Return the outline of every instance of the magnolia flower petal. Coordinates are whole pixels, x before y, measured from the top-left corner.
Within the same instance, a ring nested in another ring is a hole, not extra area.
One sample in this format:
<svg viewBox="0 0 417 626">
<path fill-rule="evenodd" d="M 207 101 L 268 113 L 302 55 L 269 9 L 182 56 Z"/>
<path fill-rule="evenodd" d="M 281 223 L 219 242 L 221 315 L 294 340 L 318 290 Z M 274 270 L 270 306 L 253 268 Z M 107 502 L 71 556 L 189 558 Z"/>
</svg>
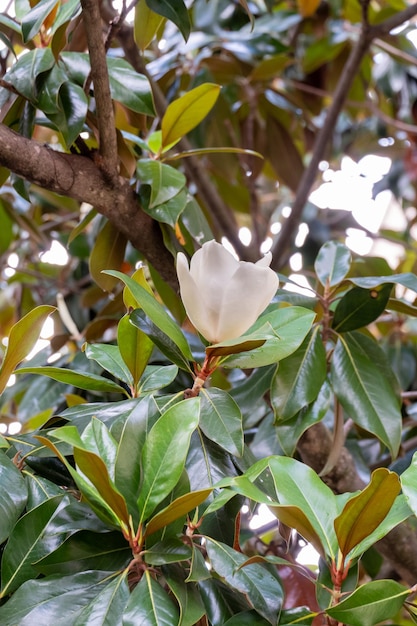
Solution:
<svg viewBox="0 0 417 626">
<path fill-rule="evenodd" d="M 269 267 L 272 260 L 272 254 L 273 253 L 269 252 L 268 253 L 264 255 L 264 257 L 259 260 L 255 263 L 255 265 L 265 267 Z"/>
<path fill-rule="evenodd" d="M 197 283 L 190 271 L 187 258 L 181 251 L 177 256 L 177 271 L 180 287 L 181 298 L 185 308 L 188 317 L 197 330 L 211 343 L 216 343 L 216 339 L 213 332 L 217 324 L 217 316 L 213 317 L 213 312 L 208 311 L 205 298 L 201 296 L 205 287 Z"/>
<path fill-rule="evenodd" d="M 271 269 L 256 264 L 241 262 L 239 268 L 233 277 L 232 281 L 228 286 L 227 295 L 224 299 L 222 308 L 219 313 L 219 320 L 216 334 L 218 342 L 238 337 L 248 330 L 268 305 L 276 292 L 279 282 L 277 275 Z"/>
<path fill-rule="evenodd" d="M 219 276 L 227 280 L 233 276 L 239 266 L 239 262 L 220 244 L 212 240 L 203 245 L 191 258 L 190 271 L 197 284 L 205 284 L 205 288 L 210 290 L 210 285 L 213 281 L 215 285 L 215 290 L 218 291 L 218 284 Z"/>
</svg>

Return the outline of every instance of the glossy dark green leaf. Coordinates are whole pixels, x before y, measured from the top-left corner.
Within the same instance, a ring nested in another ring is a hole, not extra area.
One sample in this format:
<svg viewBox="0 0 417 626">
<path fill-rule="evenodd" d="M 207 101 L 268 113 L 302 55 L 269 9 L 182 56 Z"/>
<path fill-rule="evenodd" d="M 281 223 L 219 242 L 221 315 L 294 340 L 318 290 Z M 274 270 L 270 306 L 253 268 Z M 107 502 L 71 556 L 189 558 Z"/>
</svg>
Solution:
<svg viewBox="0 0 417 626">
<path fill-rule="evenodd" d="M 283 451 L 286 456 L 293 456 L 298 441 L 301 436 L 310 426 L 321 421 L 326 415 L 332 404 L 333 398 L 333 393 L 327 380 L 322 386 L 316 399 L 309 406 L 302 409 L 292 418 L 284 422 L 280 422 L 274 429 L 279 443 Z"/>
<path fill-rule="evenodd" d="M 333 523 L 339 512 L 335 496 L 328 486 L 324 484 L 315 471 L 306 465 L 289 457 L 271 457 L 268 463 L 275 485 L 278 501 L 283 505 L 298 507 L 306 516 L 316 532 L 327 555 L 334 559 L 337 552 L 338 546 Z"/>
<path fill-rule="evenodd" d="M 24 43 L 33 38 L 39 31 L 43 23 L 58 3 L 59 0 L 40 0 L 24 17 L 21 24 L 23 39 Z"/>
<path fill-rule="evenodd" d="M 146 569 L 140 581 L 131 594 L 126 610 L 123 617 L 123 626 L 137 626 L 141 624 L 148 626 L 177 626 L 179 623 L 179 610 L 167 593 L 153 578 Z"/>
<path fill-rule="evenodd" d="M 321 247 L 314 264 L 314 267 L 318 278 L 323 286 L 333 287 L 341 282 L 345 277 L 350 269 L 351 259 L 351 252 L 346 246 L 338 242 L 332 241 L 328 241 Z"/>
<path fill-rule="evenodd" d="M 222 448 L 237 456 L 241 456 L 243 452 L 243 447 L 244 443 L 243 438 L 242 416 L 238 406 L 231 396 L 224 390 L 212 387 L 213 388 L 202 389 L 200 394 L 201 400 L 201 413 L 199 425 L 201 429 L 208 438 L 213 440 Z"/>
<path fill-rule="evenodd" d="M 348 334 L 339 338 L 332 356 L 331 367 L 331 383 L 335 393 L 343 407 L 352 420 L 363 428 L 377 437 L 387 446 L 393 456 L 397 454 L 400 443 L 402 422 L 399 399 L 395 394 L 390 383 L 381 373 L 377 364 L 359 349 L 353 337 Z"/>
<path fill-rule="evenodd" d="M 308 405 L 316 399 L 326 378 L 327 370 L 326 352 L 322 340 L 319 327 L 315 327 L 296 351 L 288 357 L 279 362 L 279 366 L 271 384 L 271 400 L 277 424 L 293 417 L 296 413 Z"/>
<path fill-rule="evenodd" d="M 191 27 L 190 20 L 186 6 L 182 0 L 146 0 L 147 5 L 153 12 L 165 17 L 176 25 L 182 34 L 185 40 L 187 40 L 189 36 Z"/>
<path fill-rule="evenodd" d="M 159 412 L 151 408 L 152 400 L 148 398 L 144 398 L 137 405 L 124 422 L 119 438 L 119 442 L 115 467 L 115 483 L 117 487 L 126 499 L 129 511 L 136 525 L 139 519 L 139 513 L 137 509 L 137 502 L 141 477 L 141 458 L 142 450 L 147 434 L 154 422 L 159 416 Z"/>
<path fill-rule="evenodd" d="M 149 337 L 164 355 L 177 366 L 182 369 L 189 370 L 189 362 L 184 357 L 182 350 L 178 347 L 177 343 L 172 340 L 171 336 L 166 333 L 157 325 L 140 309 L 136 309 L 130 314 L 130 318 L 133 325 Z"/>
<path fill-rule="evenodd" d="M 28 497 L 26 505 L 26 510 L 29 511 L 43 503 L 45 501 L 58 495 L 62 495 L 62 487 L 61 487 L 47 479 L 31 472 L 24 472 L 25 482 L 28 492 Z"/>
<path fill-rule="evenodd" d="M 59 96 L 57 104 L 58 108 L 57 112 L 48 115 L 49 119 L 54 122 L 63 136 L 67 146 L 70 147 L 83 129 L 88 109 L 88 101 L 84 91 L 80 86 L 66 81 L 61 87 L 59 91 Z"/>
<path fill-rule="evenodd" d="M 267 626 L 271 623 L 266 620 L 254 611 L 248 611 L 246 612 L 242 612 L 237 614 L 225 622 L 224 626 Z"/>
<path fill-rule="evenodd" d="M 255 368 L 276 363 L 293 353 L 302 343 L 311 327 L 315 317 L 315 313 L 301 307 L 294 306 L 276 310 L 261 316 L 248 332 L 252 334 L 260 330 L 265 331 L 269 328 L 268 339 L 262 346 L 253 350 L 229 357 L 224 363 L 225 367 Z"/>
<path fill-rule="evenodd" d="M 185 187 L 186 181 L 184 174 L 172 167 L 159 161 L 152 159 L 142 159 L 138 161 L 137 168 L 138 178 L 141 184 L 151 185 L 151 192 L 149 204 L 149 210 L 165 203 L 177 196 Z"/>
<path fill-rule="evenodd" d="M 254 609 L 264 617 L 272 624 L 276 624 L 279 611 L 282 605 L 283 591 L 279 582 L 267 569 L 258 564 L 249 565 L 245 567 L 241 567 L 247 559 L 246 555 L 239 552 L 222 543 L 207 537 L 207 553 L 213 568 L 232 587 L 245 595 Z"/>
<path fill-rule="evenodd" d="M 6 455 L 3 451 L 0 451 L 0 483 L 1 487 L 0 492 L 0 544 L 6 540 L 24 508 L 27 500 L 28 494 L 25 482 L 21 473 L 16 466 Z"/>
<path fill-rule="evenodd" d="M 188 200 L 188 191 L 184 188 L 179 191 L 175 196 L 164 202 L 152 208 L 148 208 L 144 207 L 144 211 L 150 215 L 154 219 L 160 222 L 165 223 L 174 228 L 177 223 L 180 216 L 186 207 Z"/>
<path fill-rule="evenodd" d="M 126 390 L 122 387 L 109 379 L 90 373 L 82 373 L 67 369 L 50 366 L 44 367 L 23 367 L 16 370 L 16 374 L 35 374 L 49 377 L 59 382 L 89 391 L 109 392 L 127 394 Z"/>
<path fill-rule="evenodd" d="M 143 479 L 138 500 L 138 507 L 140 511 L 140 522 L 144 521 L 151 515 L 155 508 L 169 493 L 177 483 L 184 468 L 190 442 L 191 435 L 198 425 L 200 410 L 200 398 L 191 398 L 180 402 L 169 409 L 159 418 L 150 431 L 143 448 L 142 457 Z"/>
<path fill-rule="evenodd" d="M 378 318 L 385 309 L 392 289 L 392 284 L 382 284 L 384 285 L 369 290 L 358 287 L 354 287 L 347 292 L 339 302 L 335 310 L 331 328 L 340 333 L 354 330 L 367 325 Z"/>
<path fill-rule="evenodd" d="M 144 560 L 147 564 L 160 566 L 171 563 L 176 563 L 189 560 L 192 554 L 191 547 L 179 539 L 174 537 L 173 539 L 162 541 L 155 544 L 150 548 L 144 551 Z"/>
<path fill-rule="evenodd" d="M 57 496 L 44 502 L 24 515 L 16 524 L 3 553 L 1 569 L 1 590 L 0 597 L 4 597 L 18 588 L 26 581 L 38 577 L 38 572 L 32 565 L 38 560 L 57 547 L 62 540 L 59 535 L 48 536 L 47 527 L 57 510 L 62 500 L 62 496 Z"/>
<path fill-rule="evenodd" d="M 56 548 L 36 561 L 34 567 L 37 572 L 46 575 L 59 574 L 64 575 L 91 570 L 119 571 L 127 566 L 131 559 L 132 554 L 128 544 L 120 532 L 101 533 L 85 530 L 73 534 L 67 538 Z"/>
<path fill-rule="evenodd" d="M 60 575 L 49 576 L 39 580 L 31 580 L 23 584 L 4 605 L 0 606 L 0 623 L 4 626 L 32 626 L 36 624 L 54 624 L 54 626 L 66 626 L 74 621 L 85 605 L 95 598 L 104 586 L 103 582 L 108 576 L 108 572 L 96 571 L 90 571 L 64 577 Z"/>
<path fill-rule="evenodd" d="M 182 353 L 186 360 L 192 361 L 193 359 L 189 346 L 182 332 L 178 326 L 165 310 L 163 306 L 150 294 L 134 280 L 128 276 L 116 271 L 108 271 L 107 273 L 118 278 L 123 281 L 137 303 L 145 312 L 152 321 L 161 331 L 169 336 Z"/>
<path fill-rule="evenodd" d="M 180 612 L 180 626 L 195 626 L 206 612 L 197 585 L 185 581 L 185 571 L 177 565 L 171 565 L 163 568 L 164 576 L 171 591 L 174 595 L 179 606 Z"/>
<path fill-rule="evenodd" d="M 123 572 L 120 576 L 115 577 L 98 593 L 97 597 L 92 599 L 85 607 L 74 622 L 72 626 L 84 626 L 88 625 L 107 626 L 114 626 L 123 622 L 123 613 L 127 605 L 129 598 L 129 589 L 127 581 L 127 572 Z"/>
<path fill-rule="evenodd" d="M 145 76 L 136 72 L 132 66 L 124 59 L 113 57 L 107 57 L 111 95 L 113 99 L 123 104 L 130 109 L 138 113 L 152 116 L 155 114 L 151 88 L 149 82 Z"/>
<path fill-rule="evenodd" d="M 117 330 L 118 348 L 122 359 L 128 370 L 133 388 L 136 389 L 140 379 L 145 369 L 154 347 L 153 343 L 150 338 L 137 328 L 130 322 L 130 317 L 127 313 L 119 322 Z"/>
<path fill-rule="evenodd" d="M 5 76 L 5 80 L 13 85 L 17 91 L 30 101 L 36 104 L 38 96 L 38 89 L 39 81 L 38 77 L 49 70 L 54 66 L 55 62 L 52 52 L 49 48 L 35 48 L 20 57 Z"/>
<path fill-rule="evenodd" d="M 173 382 L 178 374 L 178 367 L 175 365 L 157 366 L 151 365 L 146 368 L 140 383 L 140 389 L 141 393 L 145 393 L 156 390 L 159 390 Z"/>
<path fill-rule="evenodd" d="M 95 453 L 102 459 L 106 466 L 110 477 L 114 480 L 114 470 L 117 452 L 117 443 L 116 441 L 105 424 L 94 416 L 83 432 L 81 438 L 84 445 L 88 450 Z M 54 432 L 59 434 L 59 430 Z"/>
<path fill-rule="evenodd" d="M 95 361 L 105 370 L 112 374 L 116 378 L 129 385 L 133 384 L 133 379 L 130 371 L 122 358 L 120 351 L 118 347 L 110 344 L 85 344 L 84 351 L 87 357 Z"/>
<path fill-rule="evenodd" d="M 338 621 L 353 626 L 374 626 L 380 622 L 393 618 L 402 607 L 407 596 L 411 592 L 408 588 L 392 580 L 377 580 L 363 584 L 350 595 L 346 599 L 342 599 L 337 605 L 326 610 L 326 614 Z"/>
</svg>

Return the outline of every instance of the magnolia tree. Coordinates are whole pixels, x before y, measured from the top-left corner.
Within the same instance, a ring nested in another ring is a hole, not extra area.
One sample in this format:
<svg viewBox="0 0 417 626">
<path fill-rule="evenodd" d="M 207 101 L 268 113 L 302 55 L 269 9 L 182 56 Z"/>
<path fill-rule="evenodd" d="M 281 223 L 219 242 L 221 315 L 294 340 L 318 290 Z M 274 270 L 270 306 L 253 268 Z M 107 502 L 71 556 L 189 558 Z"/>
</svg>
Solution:
<svg viewBox="0 0 417 626">
<path fill-rule="evenodd" d="M 0 333 L 5 338 L 0 373 L 2 435 L 0 441 L 1 626 L 164 625 L 168 626 L 323 625 L 416 624 L 417 560 L 416 354 L 415 149 L 416 52 L 412 42 L 417 5 L 400 0 L 379 2 L 259 2 L 138 0 L 117 10 L 105 0 L 15 0 L 1 16 L 0 233 L 1 272 Z M 349 213 L 322 211 L 308 199 L 322 169 L 336 166 L 344 155 L 378 154 L 391 158 L 391 169 L 375 188 L 401 198 L 402 230 L 382 230 L 379 237 L 395 245 L 397 260 L 353 255 L 345 243 L 345 229 L 357 225 Z M 297 251 L 308 295 L 291 291 L 289 259 Z M 65 246 L 68 256 L 62 265 L 45 262 L 52 242 Z M 307 544 L 316 549 L 318 564 L 304 565 L 298 553 Z M 55 327 L 46 347 L 39 350 L 38 338 L 48 319 Z M 252 520 L 260 509 L 270 518 L 255 529 Z M 310 233 L 302 245 L 296 237 L 301 221 Z M 242 227 L 252 236 L 244 243 Z"/>
</svg>

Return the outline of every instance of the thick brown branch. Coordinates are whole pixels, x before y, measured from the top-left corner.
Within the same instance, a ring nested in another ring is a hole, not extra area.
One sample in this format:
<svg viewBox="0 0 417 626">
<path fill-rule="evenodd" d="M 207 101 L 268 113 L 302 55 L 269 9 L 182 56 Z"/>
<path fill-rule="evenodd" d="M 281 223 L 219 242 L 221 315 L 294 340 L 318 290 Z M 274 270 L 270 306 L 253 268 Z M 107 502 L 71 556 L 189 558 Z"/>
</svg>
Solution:
<svg viewBox="0 0 417 626">
<path fill-rule="evenodd" d="M 284 266 L 288 259 L 290 246 L 295 232 L 298 227 L 303 210 L 317 175 L 319 163 L 323 160 L 327 146 L 333 134 L 338 117 L 345 101 L 354 78 L 357 73 L 363 58 L 371 42 L 366 27 L 357 42 L 354 46 L 342 72 L 339 82 L 334 93 L 333 100 L 323 125 L 317 137 L 310 162 L 301 179 L 289 218 L 284 222 L 279 236 L 272 247 L 273 260 L 271 266 L 276 270 Z"/>
<path fill-rule="evenodd" d="M 81 0 L 86 35 L 88 44 L 91 67 L 91 75 L 94 86 L 94 91 L 99 137 L 99 153 L 102 160 L 102 166 L 103 170 L 109 178 L 116 181 L 118 173 L 118 162 L 117 139 L 107 66 L 105 46 L 103 41 L 102 24 L 98 0 Z"/>
<path fill-rule="evenodd" d="M 66 154 L 52 150 L 47 146 L 25 138 L 0 123 L 0 164 L 23 178 L 44 188 L 55 192 L 93 205 L 99 212 L 113 223 L 117 230 L 124 234 L 134 247 L 139 250 L 175 290 L 178 285 L 172 257 L 165 247 L 158 224 L 152 218 L 142 211 L 135 194 L 126 179 L 118 177 L 117 184 L 113 184 L 103 172 L 91 159 L 82 156 Z"/>
</svg>

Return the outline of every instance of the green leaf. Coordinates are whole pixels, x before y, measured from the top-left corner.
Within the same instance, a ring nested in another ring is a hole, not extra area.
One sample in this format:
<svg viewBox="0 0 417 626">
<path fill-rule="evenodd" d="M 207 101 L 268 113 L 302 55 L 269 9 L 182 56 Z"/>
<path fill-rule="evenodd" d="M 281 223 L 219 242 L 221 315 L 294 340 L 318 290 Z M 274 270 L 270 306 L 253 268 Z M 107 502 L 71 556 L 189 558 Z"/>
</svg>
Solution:
<svg viewBox="0 0 417 626">
<path fill-rule="evenodd" d="M 37 35 L 43 23 L 58 3 L 60 0 L 40 0 L 25 16 L 22 20 L 21 25 L 22 30 L 23 42 L 26 43 L 36 35 Z"/>
<path fill-rule="evenodd" d="M 62 540 L 58 535 L 47 536 L 47 526 L 55 514 L 62 500 L 62 496 L 55 496 L 54 498 L 47 500 L 24 515 L 16 524 L 3 553 L 1 571 L 2 583 L 0 597 L 4 597 L 21 586 L 23 582 L 38 576 L 38 571 L 32 566 L 35 562 L 57 547 Z"/>
<path fill-rule="evenodd" d="M 370 534 L 383 522 L 392 506 L 401 488 L 400 481 L 398 475 L 384 468 L 379 468 L 372 473 L 370 484 L 358 494 L 349 499 L 341 513 L 334 521 L 335 528 L 340 550 L 344 558 L 364 539 Z"/>
<path fill-rule="evenodd" d="M 110 87 L 112 99 L 122 103 L 128 108 L 136 112 L 151 116 L 155 115 L 152 92 L 148 79 L 143 74 L 139 74 L 128 62 L 123 59 L 114 57 L 107 57 Z"/>
<path fill-rule="evenodd" d="M 146 314 L 152 321 L 164 334 L 168 335 L 179 349 L 187 361 L 192 361 L 193 359 L 189 346 L 182 332 L 178 326 L 169 315 L 164 308 L 156 299 L 153 295 L 149 294 L 147 290 L 142 287 L 130 277 L 117 271 L 107 271 L 107 273 L 118 278 L 123 281 L 140 307 L 144 310 Z"/>
<path fill-rule="evenodd" d="M 176 25 L 182 34 L 185 40 L 187 40 L 189 36 L 191 27 L 190 20 L 187 9 L 183 1 L 184 0 L 146 0 L 148 7 L 154 12 L 165 17 Z"/>
<path fill-rule="evenodd" d="M 267 337 L 263 338 L 258 337 L 257 333 L 254 333 L 252 339 L 250 335 L 246 335 L 237 339 L 226 340 L 226 341 L 220 343 L 207 346 L 205 351 L 208 357 L 218 356 L 222 357 L 252 350 L 265 344 Z"/>
<path fill-rule="evenodd" d="M 401 474 L 400 478 L 403 492 L 410 508 L 413 512 L 416 517 L 417 515 L 417 479 L 416 481 L 417 473 L 417 451 L 413 456 L 411 463 L 407 469 Z"/>
<path fill-rule="evenodd" d="M 53 110 L 45 112 L 47 116 L 55 125 L 62 134 L 68 147 L 72 145 L 80 133 L 83 129 L 88 109 L 88 102 L 87 97 L 84 91 L 80 86 L 70 82 L 64 82 L 55 93 L 52 101 L 55 106 Z M 50 74 L 45 83 L 45 88 L 49 80 Z M 63 80 L 67 80 L 65 76 Z M 58 98 L 55 97 L 58 93 Z"/>
<path fill-rule="evenodd" d="M 57 309 L 47 305 L 43 305 L 33 309 L 15 324 L 12 327 L 9 336 L 6 351 L 0 369 L 0 394 L 3 392 L 11 375 L 17 366 L 31 351 L 38 340 L 43 325 L 49 315 Z"/>
<path fill-rule="evenodd" d="M 171 362 L 182 369 L 191 372 L 189 362 L 185 359 L 183 354 L 174 341 L 172 341 L 171 336 L 162 331 L 151 319 L 149 319 L 143 311 L 139 309 L 135 309 L 130 316 L 131 321 L 133 325 L 144 333 L 159 349 Z"/>
<path fill-rule="evenodd" d="M 213 490 L 209 488 L 185 494 L 175 499 L 166 507 L 149 520 L 146 526 L 145 536 L 148 536 L 167 526 L 172 522 L 193 510 L 207 498 Z"/>
<path fill-rule="evenodd" d="M 402 585 L 392 580 L 378 580 L 366 583 L 358 588 L 349 596 L 345 599 L 343 599 L 336 605 L 326 610 L 326 614 L 338 621 L 353 626 L 374 626 L 380 622 L 394 617 L 402 607 L 407 596 L 411 591 Z"/>
<path fill-rule="evenodd" d="M 155 366 L 151 365 L 146 368 L 140 383 L 140 393 L 147 393 L 151 391 L 159 390 L 164 387 L 172 383 L 175 379 L 178 373 L 178 368 L 176 365 L 160 366 Z"/>
<path fill-rule="evenodd" d="M 141 459 L 142 449 L 148 432 L 153 424 L 159 416 L 159 412 L 155 410 L 154 403 L 152 399 L 148 397 L 141 400 L 127 418 L 124 422 L 122 431 L 119 437 L 114 473 L 115 485 L 126 499 L 129 511 L 136 525 L 139 519 L 139 514 L 137 508 L 137 504 L 141 475 Z"/>
<path fill-rule="evenodd" d="M 86 357 L 95 361 L 105 370 L 112 374 L 116 378 L 124 382 L 130 386 L 133 382 L 133 378 L 122 357 L 118 346 L 103 344 L 85 344 L 84 350 Z"/>
<path fill-rule="evenodd" d="M 114 479 L 114 472 L 117 450 L 117 444 L 106 425 L 95 416 L 94 416 L 83 432 L 81 438 L 84 445 L 79 447 L 85 448 L 101 457 L 106 466 L 108 473 L 112 480 Z M 55 429 L 54 433 L 59 437 L 60 429 Z"/>
<path fill-rule="evenodd" d="M 15 371 L 16 374 L 35 374 L 49 377 L 59 382 L 89 391 L 120 393 L 124 395 L 128 395 L 125 389 L 116 383 L 106 378 L 90 373 L 86 373 L 76 372 L 68 369 L 49 366 L 39 367 L 22 367 Z"/>
<path fill-rule="evenodd" d="M 193 89 L 169 104 L 165 112 L 161 123 L 162 139 L 162 151 L 166 150 L 177 142 L 186 134 L 198 125 L 207 115 L 213 107 L 219 95 L 221 87 L 219 85 L 211 83 L 205 83 Z"/>
<path fill-rule="evenodd" d="M 142 522 L 149 518 L 157 505 L 167 496 L 177 483 L 184 468 L 190 442 L 191 435 L 198 425 L 200 409 L 200 398 L 191 398 L 177 403 L 165 412 L 154 425 L 150 431 L 143 448 L 142 457 L 142 465 L 144 472 L 138 503 L 140 511 L 140 521 Z"/>
<path fill-rule="evenodd" d="M 7 82 L 12 84 L 18 92 L 34 104 L 36 104 L 38 99 L 38 91 L 41 75 L 52 69 L 55 64 L 55 60 L 50 48 L 36 48 L 21 56 L 4 77 Z"/>
<path fill-rule="evenodd" d="M 21 473 L 13 462 L 8 458 L 4 452 L 0 452 L 0 483 L 1 487 L 0 492 L 0 544 L 4 543 L 22 512 L 25 506 L 28 496 L 26 484 Z"/>
<path fill-rule="evenodd" d="M 123 623 L 123 613 L 127 605 L 130 595 L 127 580 L 127 571 L 116 577 L 111 581 L 98 593 L 97 597 L 92 599 L 81 612 L 73 624 L 73 626 L 83 626 L 95 624 L 102 626 L 113 626 Z"/>
<path fill-rule="evenodd" d="M 296 414 L 293 418 L 280 423 L 275 429 L 276 435 L 283 452 L 287 456 L 293 456 L 298 441 L 301 436 L 310 426 L 321 421 L 325 416 L 330 407 L 333 400 L 333 393 L 327 380 L 322 386 L 316 400 Z"/>
<path fill-rule="evenodd" d="M 123 617 L 123 626 L 137 626 L 141 624 L 148 626 L 177 626 L 179 622 L 179 612 L 177 607 L 168 595 L 156 581 L 151 576 L 149 570 L 145 570 L 144 574 L 140 581 L 131 594 L 127 607 Z"/>
<path fill-rule="evenodd" d="M 177 538 L 170 539 L 155 543 L 152 547 L 144 551 L 144 560 L 147 564 L 160 566 L 171 563 L 176 563 L 189 560 L 192 555 L 192 551 L 190 545 L 184 544 L 184 542 Z"/>
<path fill-rule="evenodd" d="M 389 381 L 384 377 L 376 364 L 363 351 L 359 349 L 355 340 L 349 333 L 338 339 L 333 354 L 331 364 L 331 384 L 336 395 L 344 408 L 353 421 L 369 432 L 373 434 L 387 446 L 394 458 L 397 454 L 400 444 L 402 423 L 399 400 L 396 396 Z"/>
<path fill-rule="evenodd" d="M 278 500 L 281 505 L 296 507 L 300 509 L 313 528 L 318 537 L 326 555 L 333 559 L 337 553 L 338 545 L 333 523 L 339 512 L 335 496 L 328 486 L 324 484 L 315 471 L 306 465 L 289 457 L 271 457 L 268 463 L 275 485 Z"/>
<path fill-rule="evenodd" d="M 417 275 L 410 272 L 381 276 L 361 277 L 355 278 L 349 277 L 349 281 L 360 287 L 370 289 L 380 286 L 386 283 L 397 284 L 401 285 L 417 293 Z"/>
<path fill-rule="evenodd" d="M 385 309 L 389 299 L 393 284 L 389 283 L 370 290 L 359 287 L 355 287 L 349 290 L 342 298 L 339 302 L 335 310 L 332 322 L 332 327 L 337 333 L 342 333 L 360 328 L 367 325 L 378 318 Z"/>
<path fill-rule="evenodd" d="M 172 167 L 159 161 L 151 159 L 139 159 L 137 166 L 137 173 L 140 183 L 144 185 L 150 185 L 151 189 L 151 194 L 149 204 L 149 210 L 169 201 L 179 194 L 185 188 L 186 180 L 184 174 Z M 182 210 L 185 206 L 185 201 Z"/>
<path fill-rule="evenodd" d="M 144 206 L 143 210 L 147 213 L 154 219 L 158 221 L 170 225 L 173 229 L 177 223 L 189 200 L 189 195 L 186 188 L 182 188 L 175 196 L 160 204 L 152 208 Z M 163 192 L 166 190 L 160 190 Z"/>
<path fill-rule="evenodd" d="M 152 340 L 130 322 L 130 317 L 127 313 L 119 322 L 117 332 L 118 347 L 122 360 L 127 367 L 130 377 L 130 384 L 136 389 L 140 379 L 145 370 L 147 364 L 153 350 L 154 345 Z"/>
<path fill-rule="evenodd" d="M 315 271 L 319 280 L 323 286 L 332 287 L 339 284 L 345 277 L 349 271 L 351 262 L 351 252 L 346 246 L 338 242 L 332 241 L 328 241 L 321 247 L 314 264 Z"/>
<path fill-rule="evenodd" d="M 174 595 L 178 603 L 180 611 L 180 619 L 179 626 L 195 626 L 206 613 L 198 586 L 185 580 L 184 570 L 177 565 L 172 565 L 164 568 L 164 576 L 171 591 Z"/>
<path fill-rule="evenodd" d="M 261 316 L 253 326 L 249 329 L 247 334 L 253 335 L 257 331 L 262 337 L 262 330 L 268 336 L 267 340 L 261 347 L 227 358 L 223 364 L 226 367 L 238 367 L 244 369 L 250 369 L 276 363 L 290 355 L 301 345 L 312 325 L 316 314 L 302 307 L 293 306 L 271 311 Z"/>
<path fill-rule="evenodd" d="M 155 36 L 163 21 L 163 17 L 150 10 L 145 0 L 139 0 L 135 7 L 134 28 L 134 38 L 137 45 L 142 52 L 147 48 Z"/>
<path fill-rule="evenodd" d="M 201 413 L 199 426 L 207 437 L 232 454 L 238 456 L 242 456 L 244 443 L 243 437 L 242 416 L 239 407 L 230 395 L 222 389 L 212 388 L 207 389 L 203 388 L 200 393 L 201 401 Z"/>
<path fill-rule="evenodd" d="M 126 540 L 119 531 L 107 532 L 96 532 L 88 530 L 83 530 L 79 532 L 72 530 L 72 534 L 68 536 L 64 535 L 65 539 L 58 547 L 36 562 L 34 566 L 37 572 L 45 575 L 58 574 L 65 575 L 83 571 L 99 569 L 109 571 L 119 571 L 126 567 L 132 558 L 132 552 Z"/>
<path fill-rule="evenodd" d="M 57 575 L 46 577 L 40 580 L 32 580 L 23 584 L 4 605 L 0 606 L 0 623 L 4 626 L 33 626 L 33 624 L 54 624 L 54 626 L 66 626 L 73 621 L 85 605 L 96 597 L 101 590 L 104 581 L 108 576 L 108 572 L 94 571 L 89 571 L 64 577 Z"/>
<path fill-rule="evenodd" d="M 299 348 L 291 355 L 281 361 L 271 384 L 271 401 L 277 424 L 293 417 L 298 411 L 307 406 L 316 399 L 326 378 L 327 370 L 326 352 L 320 334 L 320 328 L 316 327 L 307 337 Z"/>
<path fill-rule="evenodd" d="M 207 553 L 213 568 L 231 587 L 244 594 L 254 609 L 268 620 L 272 625 L 277 623 L 278 614 L 282 606 L 283 592 L 279 581 L 265 568 L 259 564 L 252 564 L 245 567 L 241 567 L 247 559 L 246 555 L 236 551 L 223 543 L 215 541 L 211 538 L 206 538 Z"/>
</svg>

